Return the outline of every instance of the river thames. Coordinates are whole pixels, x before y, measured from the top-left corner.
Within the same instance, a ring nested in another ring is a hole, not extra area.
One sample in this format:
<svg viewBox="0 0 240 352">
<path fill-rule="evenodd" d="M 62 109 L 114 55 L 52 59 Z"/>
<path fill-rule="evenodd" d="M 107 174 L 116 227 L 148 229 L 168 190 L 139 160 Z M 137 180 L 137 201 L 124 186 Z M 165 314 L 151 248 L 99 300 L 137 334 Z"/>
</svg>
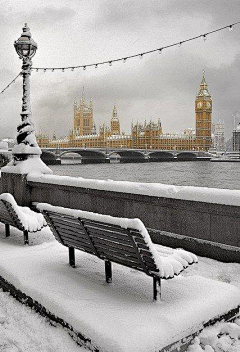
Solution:
<svg viewBox="0 0 240 352">
<path fill-rule="evenodd" d="M 182 186 L 193 186 L 234 189 L 240 189 L 240 179 L 239 175 L 240 169 L 240 163 L 236 162 L 221 162 L 194 161 L 190 162 L 170 162 L 148 163 L 136 163 L 122 164 L 118 163 L 106 164 L 66 164 L 51 166 L 51 168 L 56 175 L 66 175 L 68 176 L 108 180 L 106 179 L 138 182 L 157 183 L 170 184 Z"/>
</svg>

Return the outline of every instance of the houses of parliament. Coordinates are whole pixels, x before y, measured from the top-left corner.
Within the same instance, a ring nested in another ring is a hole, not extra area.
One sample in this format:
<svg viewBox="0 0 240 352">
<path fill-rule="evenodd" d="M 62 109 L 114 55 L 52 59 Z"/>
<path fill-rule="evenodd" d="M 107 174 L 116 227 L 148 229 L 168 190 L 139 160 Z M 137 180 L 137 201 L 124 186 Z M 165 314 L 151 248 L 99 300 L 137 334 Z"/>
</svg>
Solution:
<svg viewBox="0 0 240 352">
<path fill-rule="evenodd" d="M 38 143 L 41 148 L 70 148 L 74 147 L 85 148 L 115 148 L 173 150 L 185 150 L 208 151 L 212 144 L 211 134 L 212 128 L 212 101 L 205 78 L 204 71 L 199 90 L 196 96 L 195 103 L 195 121 L 196 125 L 195 132 L 191 129 L 187 129 L 181 134 L 177 134 L 163 133 L 160 119 L 156 122 L 148 122 L 132 124 L 131 129 L 131 134 L 127 135 L 122 132 L 116 106 L 114 106 L 109 127 L 104 124 L 100 127 L 98 134 L 94 121 L 93 112 L 93 104 L 91 100 L 88 105 L 83 94 L 79 104 L 75 100 L 74 104 L 74 114 L 73 129 L 70 130 L 69 135 L 58 140 L 55 135 L 51 138 L 47 135 L 42 133 L 37 135 L 37 139 Z"/>
</svg>

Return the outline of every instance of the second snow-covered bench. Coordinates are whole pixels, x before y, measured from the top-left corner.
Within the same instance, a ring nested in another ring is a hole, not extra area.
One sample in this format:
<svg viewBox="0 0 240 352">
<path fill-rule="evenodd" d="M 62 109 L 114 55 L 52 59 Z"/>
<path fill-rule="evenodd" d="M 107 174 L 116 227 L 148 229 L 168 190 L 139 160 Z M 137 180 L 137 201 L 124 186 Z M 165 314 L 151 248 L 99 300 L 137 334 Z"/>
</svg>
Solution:
<svg viewBox="0 0 240 352">
<path fill-rule="evenodd" d="M 49 205 L 50 204 L 40 203 L 36 206 L 43 214 L 58 241 L 69 248 L 69 264 L 75 268 L 75 254 L 74 250 L 78 249 L 93 254 L 105 261 L 105 268 L 106 280 L 108 283 L 112 281 L 112 272 L 111 261 L 140 271 L 145 273 L 153 278 L 153 297 L 157 300 L 157 292 L 161 297 L 160 283 L 160 279 L 169 279 L 174 277 L 191 264 L 197 262 L 197 257 L 191 253 L 181 249 L 173 249 L 163 246 L 159 246 L 157 251 L 151 240 L 147 230 L 140 219 L 134 219 L 120 218 L 83 211 Z"/>
<path fill-rule="evenodd" d="M 29 244 L 28 233 L 31 232 L 35 232 L 40 231 L 43 227 L 47 225 L 42 214 L 34 212 L 27 207 L 18 206 L 14 198 L 11 194 L 7 193 L 0 194 L 0 222 L 5 223 L 5 233 L 6 237 L 10 237 L 10 225 L 22 231 L 24 236 L 24 244 Z"/>
</svg>

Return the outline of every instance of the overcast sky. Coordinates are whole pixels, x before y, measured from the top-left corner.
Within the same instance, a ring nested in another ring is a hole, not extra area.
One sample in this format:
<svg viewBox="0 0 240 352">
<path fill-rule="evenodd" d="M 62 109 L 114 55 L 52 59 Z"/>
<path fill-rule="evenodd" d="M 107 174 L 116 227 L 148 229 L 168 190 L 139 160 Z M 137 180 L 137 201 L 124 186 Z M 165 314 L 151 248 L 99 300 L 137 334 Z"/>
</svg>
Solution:
<svg viewBox="0 0 240 352">
<path fill-rule="evenodd" d="M 94 108 L 94 118 L 97 125 L 104 122 L 109 123 L 114 105 L 116 103 L 122 130 L 129 133 L 131 122 L 162 119 L 163 132 L 179 132 L 185 128 L 195 128 L 195 118 L 194 103 L 204 68 L 206 78 L 213 101 L 213 121 L 224 120 L 226 134 L 228 138 L 233 128 L 233 114 L 240 110 L 240 25 L 234 27 L 233 31 L 225 30 L 209 36 L 205 43 L 202 38 L 181 46 L 164 50 L 162 54 L 155 53 L 148 55 L 142 59 L 138 58 L 97 68 L 79 69 L 72 72 L 33 72 L 31 78 L 31 100 L 33 119 L 37 132 L 55 132 L 59 136 L 66 135 L 73 124 L 73 103 L 76 96 L 79 101 L 83 85 L 87 99 L 93 98 Z M 79 65 L 114 59 L 153 49 L 189 38 L 235 22 L 240 21 L 240 0 L 234 0 L 118 0 L 0 0 L 1 9 L 0 18 L 1 43 L 0 52 L 0 91 L 20 72 L 21 64 L 12 44 L 21 35 L 23 24 L 27 22 L 31 30 L 32 36 L 39 46 L 33 61 L 35 67 L 53 67 Z M 20 118 L 22 88 L 21 78 L 0 97 L 1 108 L 0 112 L 1 120 L 0 138 L 15 137 Z M 240 112 L 238 116 L 240 123 Z"/>
</svg>

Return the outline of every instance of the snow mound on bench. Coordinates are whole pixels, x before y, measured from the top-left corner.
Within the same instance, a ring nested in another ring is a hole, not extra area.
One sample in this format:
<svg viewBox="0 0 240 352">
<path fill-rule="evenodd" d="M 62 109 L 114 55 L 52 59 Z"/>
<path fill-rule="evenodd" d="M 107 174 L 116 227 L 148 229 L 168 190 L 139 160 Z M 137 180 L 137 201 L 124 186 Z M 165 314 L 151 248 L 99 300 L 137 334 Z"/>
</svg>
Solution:
<svg viewBox="0 0 240 352">
<path fill-rule="evenodd" d="M 102 222 L 113 225 L 116 225 L 126 229 L 128 228 L 137 230 L 140 232 L 153 255 L 156 264 L 159 270 L 160 277 L 168 279 L 173 277 L 178 274 L 191 264 L 198 262 L 197 256 L 190 252 L 186 251 L 182 249 L 173 249 L 169 247 L 162 246 L 158 246 L 158 251 L 153 244 L 147 230 L 141 220 L 137 218 L 132 219 L 116 217 L 89 212 L 75 209 L 71 209 L 62 207 L 55 206 L 45 203 L 38 203 L 37 208 L 42 211 L 47 211 L 56 212 L 65 215 L 71 216 L 77 218 L 85 218 L 90 220 Z"/>
<path fill-rule="evenodd" d="M 30 208 L 26 207 L 18 206 L 14 198 L 11 194 L 7 193 L 4 193 L 0 195 L 0 200 L 6 201 L 6 202 L 10 203 L 12 207 L 16 213 L 20 221 L 25 229 L 26 230 L 30 232 L 34 232 L 39 231 L 45 226 L 47 226 L 47 224 L 42 214 L 41 213 L 37 213 L 31 210 Z"/>
</svg>

